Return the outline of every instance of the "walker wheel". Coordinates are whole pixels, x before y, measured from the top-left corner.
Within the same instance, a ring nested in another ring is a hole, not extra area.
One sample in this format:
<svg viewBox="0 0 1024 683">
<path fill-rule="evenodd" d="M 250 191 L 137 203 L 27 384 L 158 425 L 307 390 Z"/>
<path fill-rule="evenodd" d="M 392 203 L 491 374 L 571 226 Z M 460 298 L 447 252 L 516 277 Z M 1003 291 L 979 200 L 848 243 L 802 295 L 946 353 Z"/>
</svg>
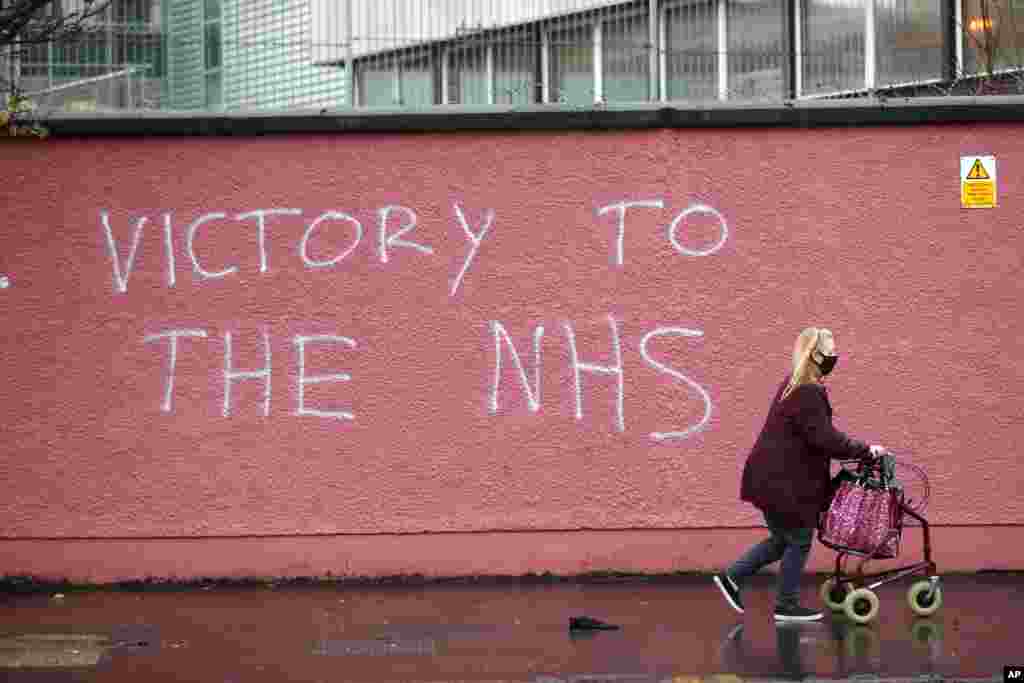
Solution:
<svg viewBox="0 0 1024 683">
<path fill-rule="evenodd" d="M 941 587 L 936 585 L 934 591 L 929 598 L 928 592 L 931 587 L 931 583 L 927 580 L 921 580 L 912 584 L 908 591 L 907 598 L 910 607 L 913 612 L 920 616 L 928 616 L 936 612 L 940 607 L 942 603 L 942 596 Z"/>
<path fill-rule="evenodd" d="M 857 588 L 849 593 L 844 600 L 843 610 L 847 617 L 857 624 L 866 624 L 873 620 L 879 612 L 880 604 L 877 595 L 871 590 L 867 588 Z"/>
<path fill-rule="evenodd" d="M 838 612 L 843 610 L 845 599 L 849 592 L 851 587 L 849 583 L 839 583 L 837 577 L 831 577 L 821 584 L 819 595 L 824 604 L 832 610 Z"/>
</svg>

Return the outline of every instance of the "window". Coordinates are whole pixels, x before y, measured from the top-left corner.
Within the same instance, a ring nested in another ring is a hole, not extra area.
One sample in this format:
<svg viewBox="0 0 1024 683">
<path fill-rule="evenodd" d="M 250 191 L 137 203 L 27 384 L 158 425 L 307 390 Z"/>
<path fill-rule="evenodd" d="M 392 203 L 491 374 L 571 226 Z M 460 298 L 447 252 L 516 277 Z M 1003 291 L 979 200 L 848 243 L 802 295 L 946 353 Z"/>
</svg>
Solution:
<svg viewBox="0 0 1024 683">
<path fill-rule="evenodd" d="M 386 107 L 398 105 L 395 89 L 395 68 L 383 61 L 373 60 L 357 67 L 357 72 L 359 99 L 359 104 L 368 107 Z"/>
<path fill-rule="evenodd" d="M 801 94 L 818 94 L 861 89 L 865 87 L 865 5 L 863 0 L 803 0 L 803 25 L 802 30 L 804 54 L 802 73 Z"/>
<path fill-rule="evenodd" d="M 964 42 L 964 68 L 967 73 L 983 73 L 988 70 L 996 71 L 1011 67 L 1024 67 L 1024 0 L 963 0 Z"/>
<path fill-rule="evenodd" d="M 727 13 L 728 99 L 779 101 L 785 97 L 785 70 L 789 60 L 786 48 L 785 33 L 785 8 L 782 0 L 729 0 Z"/>
<path fill-rule="evenodd" d="M 718 97 L 718 26 L 714 4 L 708 0 L 668 8 L 665 14 L 665 73 L 667 98 L 671 100 L 688 100 L 714 99 Z"/>
<path fill-rule="evenodd" d="M 111 4 L 111 8 L 113 15 L 113 22 L 116 24 L 149 24 L 153 22 L 154 12 L 154 4 L 156 0 L 116 0 Z"/>
<path fill-rule="evenodd" d="M 406 107 L 429 106 L 436 103 L 435 88 L 437 81 L 434 76 L 434 68 L 428 57 L 406 60 L 399 63 L 399 83 L 400 103 Z"/>
<path fill-rule="evenodd" d="M 222 60 L 221 20 L 221 11 L 220 0 L 204 0 L 203 54 L 205 75 L 205 97 L 206 107 L 210 109 L 220 109 L 223 105 Z"/>
<path fill-rule="evenodd" d="M 447 62 L 448 102 L 454 104 L 490 104 L 505 105 L 528 104 L 537 100 L 537 66 L 539 58 L 539 44 L 534 30 L 521 28 L 492 34 L 470 46 L 460 46 L 449 49 Z"/>
<path fill-rule="evenodd" d="M 567 104 L 588 105 L 595 103 L 593 27 L 588 24 L 565 30 L 553 31 L 549 33 L 550 77 L 549 101 Z"/>
<path fill-rule="evenodd" d="M 163 41 L 159 33 L 131 32 L 117 37 L 116 36 L 114 60 L 117 65 L 148 65 L 150 69 L 144 73 L 148 77 L 163 77 L 166 73 L 166 64 Z"/>
<path fill-rule="evenodd" d="M 449 85 L 448 102 L 455 104 L 489 104 L 491 95 L 489 86 L 488 59 L 493 46 L 480 46 L 475 49 L 454 50 L 449 54 L 448 63 Z"/>
<path fill-rule="evenodd" d="M 204 66 L 206 70 L 216 69 L 221 67 L 222 52 L 221 37 L 221 27 L 219 22 L 211 22 L 206 24 L 205 28 L 204 47 Z"/>
<path fill-rule="evenodd" d="M 602 28 L 602 38 L 603 96 L 608 101 L 641 102 L 650 99 L 650 51 L 649 20 L 647 14 L 635 14 L 604 22 Z"/>
<path fill-rule="evenodd" d="M 53 76 L 55 80 L 68 81 L 93 77 L 109 73 L 110 67 L 109 42 L 107 32 L 87 32 L 77 41 L 60 42 L 53 45 L 52 57 L 53 63 Z"/>
<path fill-rule="evenodd" d="M 361 64 L 357 64 L 356 69 L 360 105 L 370 107 L 426 107 L 440 102 L 440 64 L 433 54 L 390 56 L 382 58 L 372 58 Z"/>
<path fill-rule="evenodd" d="M 942 78 L 943 41 L 941 0 L 876 0 L 875 11 L 877 70 L 877 83 L 881 85 L 900 84 L 938 79 Z"/>
<path fill-rule="evenodd" d="M 515 105 L 528 104 L 539 100 L 538 93 L 537 73 L 539 61 L 539 41 L 524 33 L 512 42 L 502 43 L 495 47 L 494 68 L 494 92 L 495 104 Z"/>
</svg>

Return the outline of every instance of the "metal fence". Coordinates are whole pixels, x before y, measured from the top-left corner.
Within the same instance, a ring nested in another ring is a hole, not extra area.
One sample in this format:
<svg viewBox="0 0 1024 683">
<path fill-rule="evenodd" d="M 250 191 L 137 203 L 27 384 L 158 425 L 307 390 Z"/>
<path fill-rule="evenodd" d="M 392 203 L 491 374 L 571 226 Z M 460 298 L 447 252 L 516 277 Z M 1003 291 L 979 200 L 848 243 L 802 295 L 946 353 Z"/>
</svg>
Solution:
<svg viewBox="0 0 1024 683">
<path fill-rule="evenodd" d="M 906 84 L 952 86 L 960 78 L 983 72 L 1008 72 L 1008 91 L 1023 92 L 1018 74 L 1024 62 L 1024 0 L 433 0 L 115 0 L 78 40 L 33 46 L 16 54 L 0 51 L 0 71 L 46 110 L 117 112 L 125 109 L 234 110 L 347 107 L 420 109 L 446 105 L 502 106 L 626 104 L 641 102 L 779 102 L 791 99 L 851 95 Z M 78 0 L 63 0 L 62 8 L 71 9 Z"/>
</svg>

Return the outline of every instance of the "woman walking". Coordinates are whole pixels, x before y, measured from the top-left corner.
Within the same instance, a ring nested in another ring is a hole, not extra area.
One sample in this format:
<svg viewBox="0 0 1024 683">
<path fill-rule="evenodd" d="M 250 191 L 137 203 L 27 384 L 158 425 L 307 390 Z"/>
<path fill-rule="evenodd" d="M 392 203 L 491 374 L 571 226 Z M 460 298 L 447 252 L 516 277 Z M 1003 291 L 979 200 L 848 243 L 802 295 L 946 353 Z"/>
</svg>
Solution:
<svg viewBox="0 0 1024 683">
<path fill-rule="evenodd" d="M 750 549 L 724 572 L 715 575 L 713 579 L 730 605 L 741 614 L 744 610 L 741 593 L 745 580 L 767 565 L 780 560 L 774 618 L 779 621 L 810 621 L 822 618 L 822 612 L 799 606 L 800 580 L 811 546 L 818 515 L 829 503 L 830 459 L 869 459 L 886 452 L 881 446 L 868 446 L 836 430 L 832 424 L 832 411 L 823 380 L 834 368 L 838 358 L 832 333 L 828 329 L 809 327 L 800 333 L 794 347 L 791 374 L 782 381 L 773 400 L 764 426 L 747 460 L 742 476 L 741 499 L 762 510 L 770 537 Z"/>
</svg>

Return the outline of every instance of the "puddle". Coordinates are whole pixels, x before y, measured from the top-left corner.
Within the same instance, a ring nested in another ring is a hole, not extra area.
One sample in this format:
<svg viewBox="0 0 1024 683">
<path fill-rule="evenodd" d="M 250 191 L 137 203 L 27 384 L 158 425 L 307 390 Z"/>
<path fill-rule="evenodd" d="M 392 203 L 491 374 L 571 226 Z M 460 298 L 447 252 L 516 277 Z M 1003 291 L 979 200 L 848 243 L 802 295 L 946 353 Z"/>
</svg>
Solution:
<svg viewBox="0 0 1024 683">
<path fill-rule="evenodd" d="M 1002 668 L 1019 654 L 1017 605 L 1024 599 L 1024 582 L 1018 578 L 978 577 L 944 579 L 945 605 L 934 617 L 916 618 L 905 605 L 905 587 L 879 589 L 884 608 L 877 621 L 864 627 L 829 612 L 821 622 L 776 627 L 771 617 L 775 581 L 769 576 L 752 582 L 745 616 L 734 614 L 706 578 L 659 584 L 381 588 L 236 589 L 74 594 L 63 600 L 9 595 L 0 610 L 0 680 L 87 680 L 92 683 L 197 680 L 221 683 L 230 678 L 247 683 L 346 681 L 353 683 L 460 681 L 540 683 L 656 682 L 661 683 L 742 683 L 783 679 L 863 681 L 1002 680 Z M 571 617 L 593 614 L 622 628 L 614 631 L 569 630 Z M 807 582 L 805 593 L 809 605 L 817 596 L 817 586 Z"/>
<path fill-rule="evenodd" d="M 111 643 L 109 637 L 97 634 L 53 633 L 23 634 L 0 637 L 0 669 L 67 668 L 95 667 L 109 650 Z"/>
</svg>

